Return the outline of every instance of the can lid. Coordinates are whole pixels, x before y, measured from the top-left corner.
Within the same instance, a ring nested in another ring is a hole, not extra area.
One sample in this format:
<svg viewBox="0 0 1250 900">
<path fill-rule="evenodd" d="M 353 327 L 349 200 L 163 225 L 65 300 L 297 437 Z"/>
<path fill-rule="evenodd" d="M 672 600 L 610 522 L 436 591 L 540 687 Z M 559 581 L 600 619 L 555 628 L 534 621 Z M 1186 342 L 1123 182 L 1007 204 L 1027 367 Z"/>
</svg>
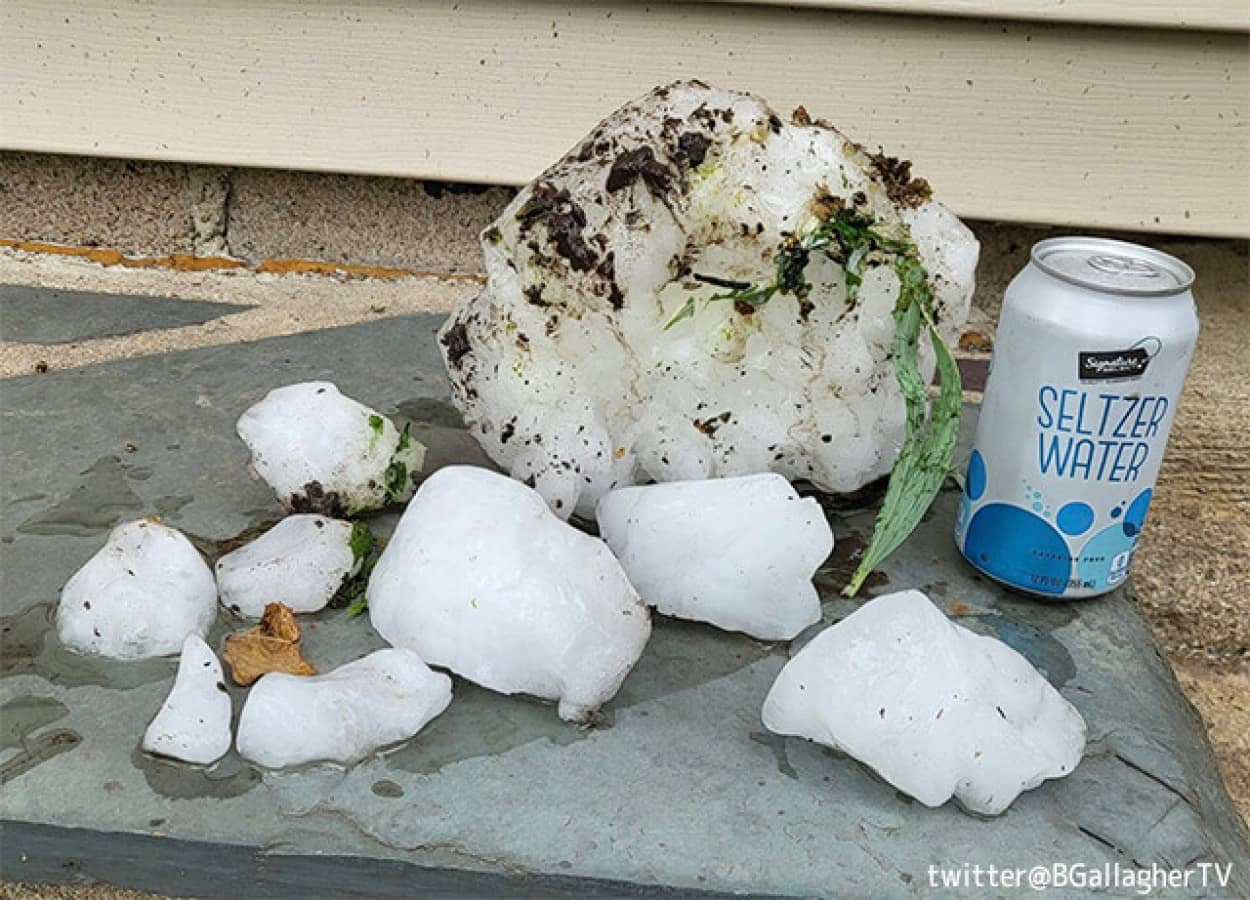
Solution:
<svg viewBox="0 0 1250 900">
<path fill-rule="evenodd" d="M 1034 264 L 1056 278 L 1101 292 L 1134 296 L 1164 296 L 1184 292 L 1194 281 L 1194 272 L 1187 264 L 1168 254 L 1133 243 L 1101 238 L 1075 236 L 1046 239 L 1034 245 L 1031 255 Z"/>
</svg>

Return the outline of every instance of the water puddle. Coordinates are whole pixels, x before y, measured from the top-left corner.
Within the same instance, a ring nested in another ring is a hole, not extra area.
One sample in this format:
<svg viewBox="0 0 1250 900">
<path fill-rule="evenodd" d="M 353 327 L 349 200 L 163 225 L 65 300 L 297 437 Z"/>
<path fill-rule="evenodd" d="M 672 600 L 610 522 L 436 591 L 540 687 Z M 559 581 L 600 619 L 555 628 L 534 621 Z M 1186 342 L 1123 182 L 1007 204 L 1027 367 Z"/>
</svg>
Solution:
<svg viewBox="0 0 1250 900">
<path fill-rule="evenodd" d="M 128 469 L 117 456 L 105 456 L 82 473 L 85 480 L 55 505 L 30 517 L 15 529 L 20 533 L 34 535 L 63 535 L 81 537 L 91 536 L 105 532 L 124 519 L 138 517 L 145 509 L 145 503 L 131 488 L 128 482 Z"/>
<path fill-rule="evenodd" d="M 226 799 L 240 796 L 260 784 L 263 779 L 260 771 L 249 764 L 233 751 L 211 766 L 197 766 L 148 754 L 137 748 L 131 754 L 132 765 L 142 773 L 150 788 L 161 796 L 174 800 L 207 798 Z"/>
<path fill-rule="evenodd" d="M 68 715 L 68 707 L 53 698 L 19 697 L 0 705 L 0 749 L 19 751 L 0 764 L 0 784 L 6 784 L 54 757 L 71 750 L 81 742 L 81 737 L 75 732 L 65 729 L 34 735 L 38 731 Z"/>
</svg>

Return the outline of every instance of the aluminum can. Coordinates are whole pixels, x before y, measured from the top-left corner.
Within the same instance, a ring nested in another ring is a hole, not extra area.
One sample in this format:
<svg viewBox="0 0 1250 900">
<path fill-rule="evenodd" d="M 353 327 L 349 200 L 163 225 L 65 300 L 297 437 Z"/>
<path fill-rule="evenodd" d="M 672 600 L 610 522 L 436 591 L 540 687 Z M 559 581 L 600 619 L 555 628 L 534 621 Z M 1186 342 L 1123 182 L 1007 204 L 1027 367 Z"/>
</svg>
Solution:
<svg viewBox="0 0 1250 900">
<path fill-rule="evenodd" d="M 1195 273 L 1183 262 L 1157 250 L 1124 242 L 1090 237 L 1062 237 L 1042 241 L 1033 247 L 1029 264 L 1013 279 L 1005 294 L 977 430 L 955 528 L 957 544 L 969 563 L 1003 585 L 1049 600 L 1088 597 L 1112 591 L 1126 578 L 1146 517 L 1198 333 L 1198 321 L 1191 289 Z"/>
</svg>

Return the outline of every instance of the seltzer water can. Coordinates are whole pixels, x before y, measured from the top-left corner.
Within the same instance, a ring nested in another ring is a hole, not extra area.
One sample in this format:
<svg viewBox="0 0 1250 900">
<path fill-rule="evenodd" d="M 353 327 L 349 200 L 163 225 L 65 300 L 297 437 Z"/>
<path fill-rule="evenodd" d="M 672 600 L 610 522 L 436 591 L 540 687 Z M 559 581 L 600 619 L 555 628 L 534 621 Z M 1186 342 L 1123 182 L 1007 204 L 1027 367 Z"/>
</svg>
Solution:
<svg viewBox="0 0 1250 900">
<path fill-rule="evenodd" d="M 1041 241 L 1032 250 L 1030 263 L 1013 279 L 1006 292 L 955 530 L 959 550 L 977 569 L 1006 586 L 1048 599 L 1091 597 L 1114 590 L 1126 578 L 1146 516 L 1198 332 L 1198 321 L 1191 290 L 1194 274 L 1188 265 L 1162 252 L 1129 243 L 1090 237 L 1062 237 Z"/>
</svg>

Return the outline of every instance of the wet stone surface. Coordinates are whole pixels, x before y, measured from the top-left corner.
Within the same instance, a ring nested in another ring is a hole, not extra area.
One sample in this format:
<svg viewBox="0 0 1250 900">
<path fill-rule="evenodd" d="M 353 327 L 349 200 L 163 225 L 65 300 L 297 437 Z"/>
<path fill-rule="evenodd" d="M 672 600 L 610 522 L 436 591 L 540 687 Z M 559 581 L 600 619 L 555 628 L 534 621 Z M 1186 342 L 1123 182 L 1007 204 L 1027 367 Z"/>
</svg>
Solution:
<svg viewBox="0 0 1250 900">
<path fill-rule="evenodd" d="M 416 316 L 290 337 L 7 380 L 0 392 L 0 450 L 5 474 L 0 522 L 0 737 L 5 852 L 36 860 L 29 876 L 56 879 L 66 858 L 106 858 L 105 848 L 155 834 L 206 849 L 203 888 L 184 882 L 172 863 L 144 883 L 171 892 L 212 892 L 213 866 L 234 858 L 221 845 L 261 847 L 314 864 L 319 852 L 424 866 L 422 877 L 481 893 L 487 876 L 522 893 L 543 878 L 613 879 L 620 891 L 697 890 L 759 894 L 910 896 L 926 884 L 929 865 L 1077 863 L 1176 867 L 1205 861 L 1237 864 L 1230 895 L 1250 893 L 1250 854 L 1195 714 L 1186 702 L 1126 592 L 1077 604 L 1042 604 L 1006 594 L 959 562 L 950 535 L 956 496 L 944 493 L 925 525 L 874 581 L 873 592 L 920 586 L 969 628 L 1000 637 L 1028 657 L 1078 707 L 1091 727 L 1086 759 L 1071 777 L 1024 794 L 1002 818 L 989 821 L 912 802 L 853 761 L 811 743 L 769 735 L 758 720 L 764 694 L 789 655 L 811 634 L 773 645 L 658 616 L 650 644 L 597 728 L 583 730 L 560 722 L 552 707 L 524 698 L 499 696 L 456 679 L 452 706 L 419 736 L 349 770 L 324 765 L 267 773 L 230 754 L 212 767 L 188 766 L 143 755 L 137 744 L 173 680 L 175 659 L 117 663 L 72 656 L 59 646 L 50 621 L 59 589 L 120 521 L 156 513 L 191 536 L 210 559 L 282 513 L 266 486 L 249 475 L 246 450 L 233 432 L 236 416 L 274 386 L 321 377 L 397 419 L 431 447 L 432 465 L 486 462 L 451 406 L 434 338 L 438 317 Z M 382 646 L 367 620 L 330 608 L 302 619 L 305 656 L 321 672 Z M 872 504 L 828 503 L 839 547 L 819 578 L 827 623 L 857 608 L 836 596 L 872 523 Z M 209 641 L 213 647 L 244 624 L 222 611 Z M 388 534 L 396 515 L 387 512 L 370 520 L 377 533 Z M 245 692 L 230 685 L 236 721 Z M 85 830 L 48 832 L 31 822 Z"/>
</svg>

